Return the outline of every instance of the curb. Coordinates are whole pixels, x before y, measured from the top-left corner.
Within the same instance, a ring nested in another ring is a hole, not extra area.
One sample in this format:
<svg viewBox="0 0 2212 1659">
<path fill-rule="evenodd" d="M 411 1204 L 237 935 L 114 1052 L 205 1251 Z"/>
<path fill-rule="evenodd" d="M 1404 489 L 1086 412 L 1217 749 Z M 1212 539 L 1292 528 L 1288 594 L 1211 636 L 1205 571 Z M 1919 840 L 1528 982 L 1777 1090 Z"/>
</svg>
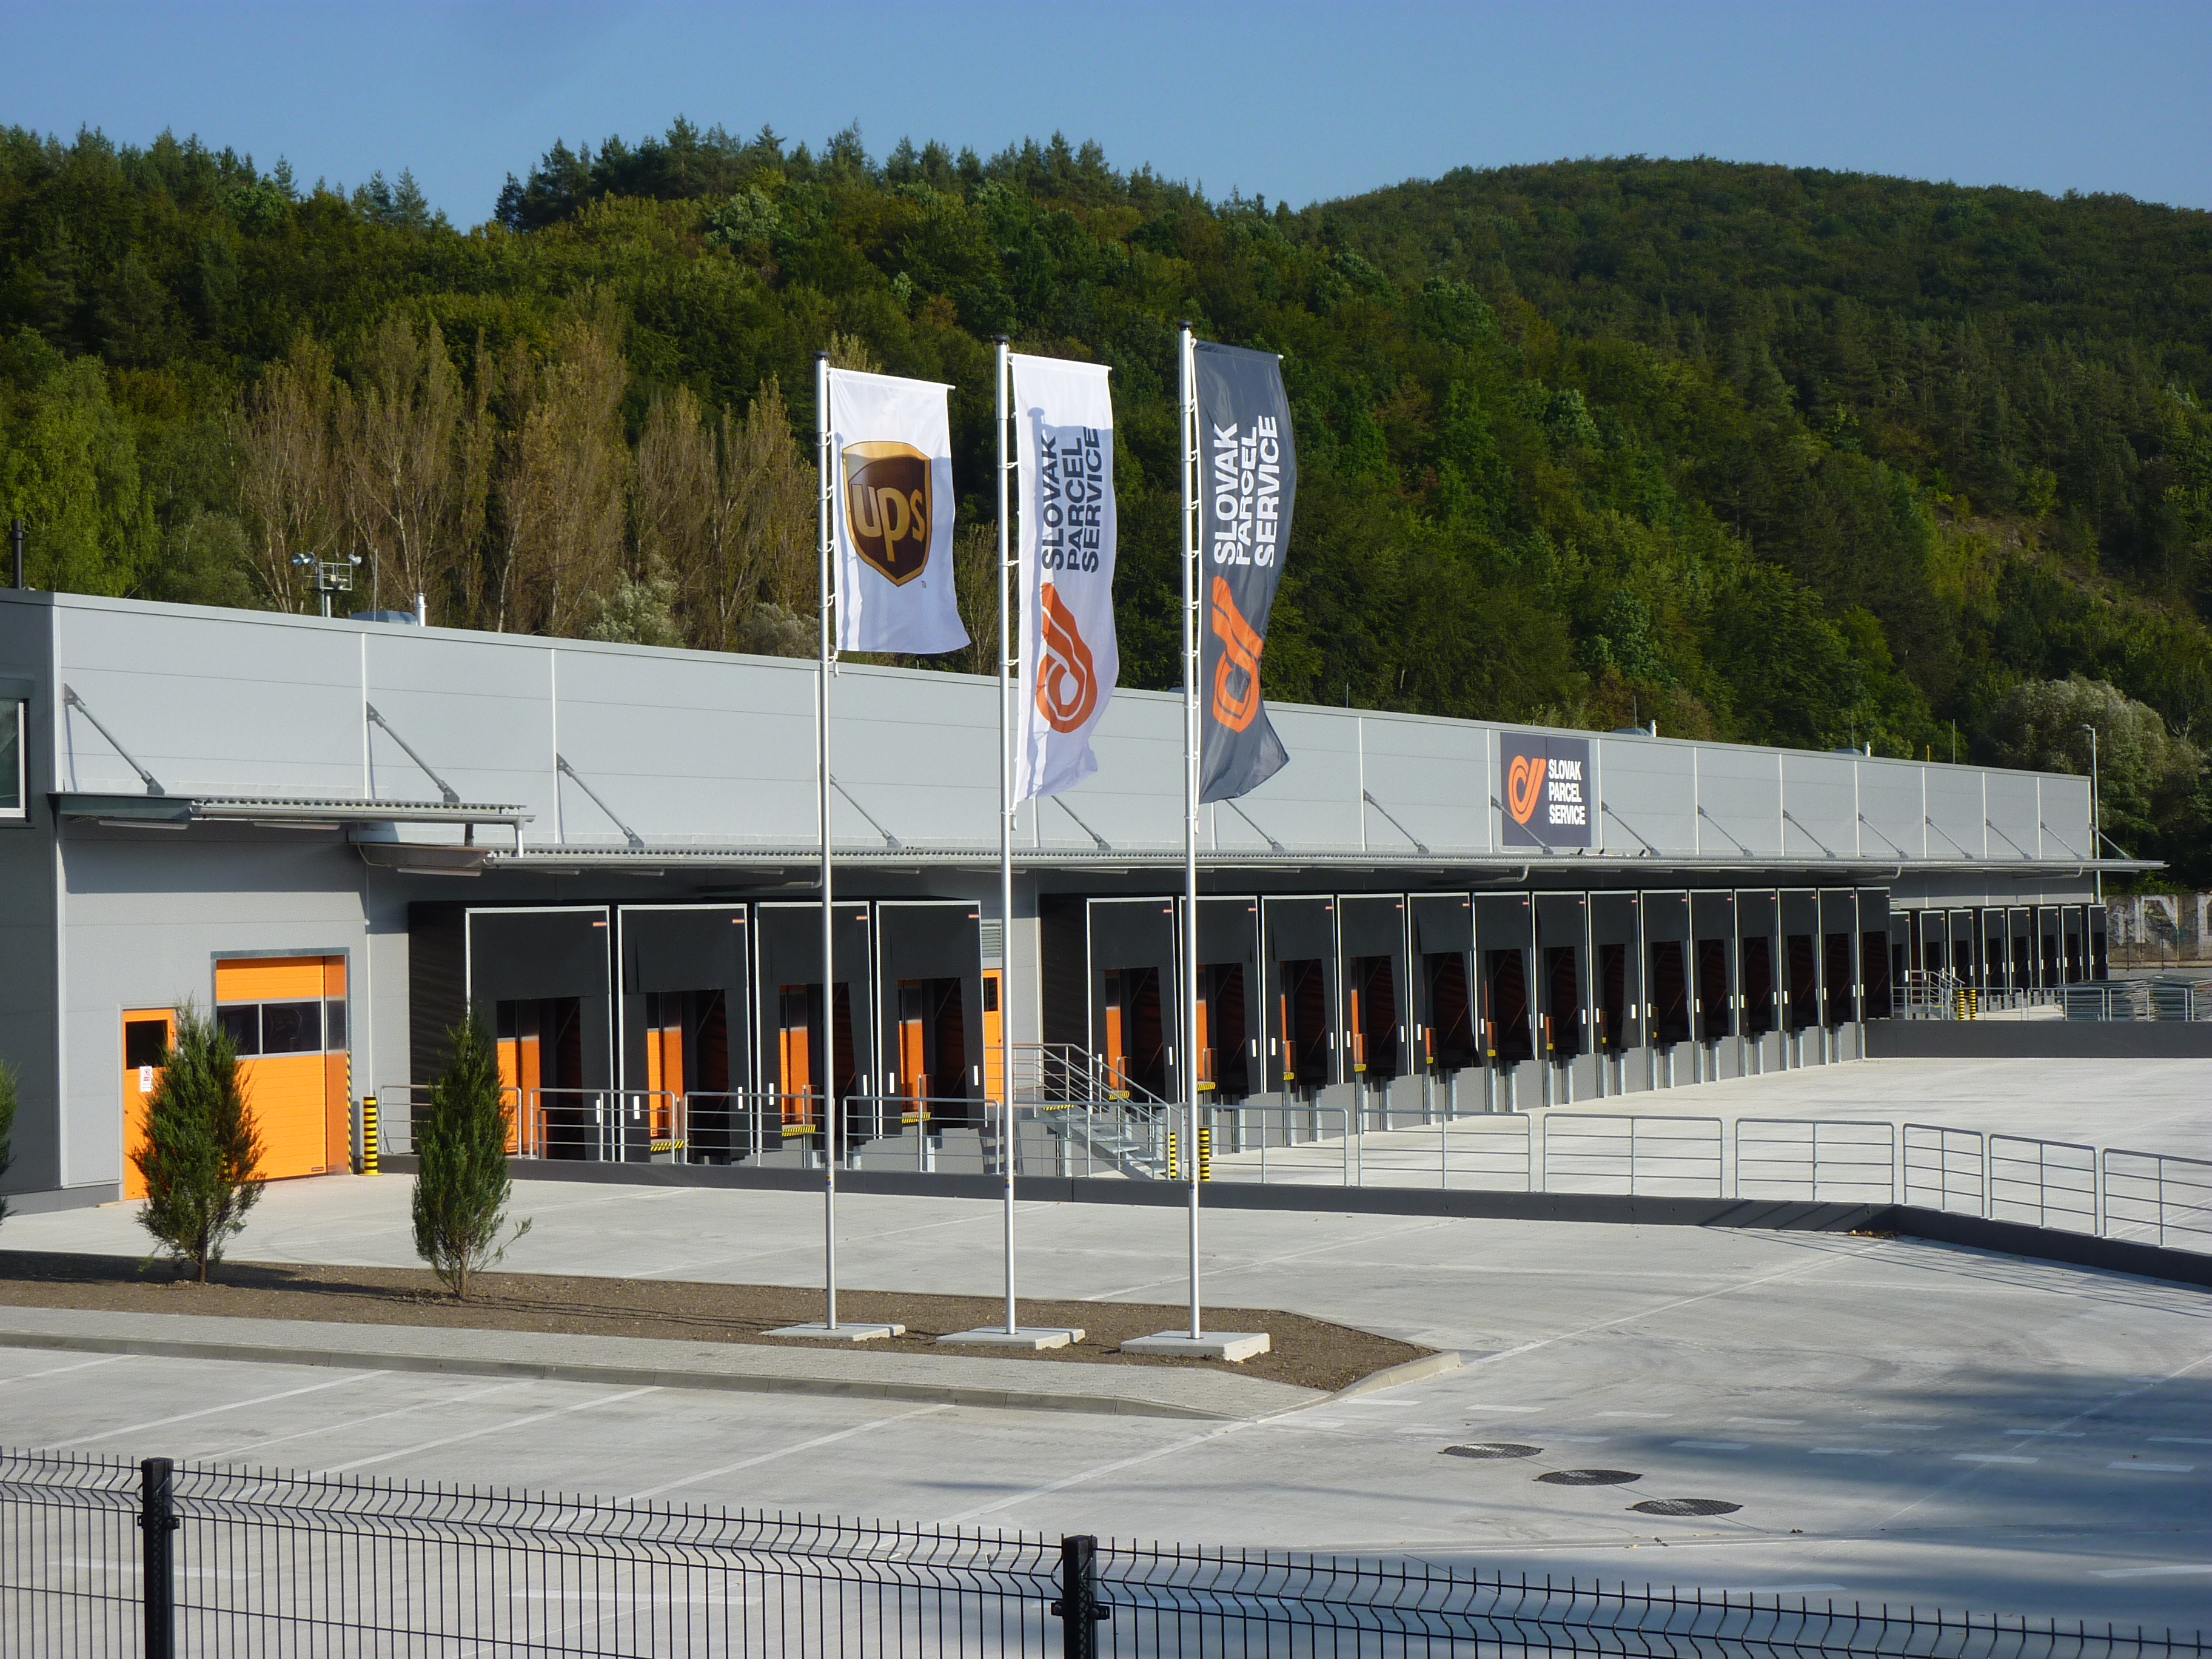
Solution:
<svg viewBox="0 0 2212 1659">
<path fill-rule="evenodd" d="M 1316 1401 L 1316 1405 L 1353 1399 L 1370 1394 L 1411 1384 L 1460 1370 L 1464 1363 L 1463 1356 L 1456 1351 L 1443 1350 L 1376 1371 Z"/>
<path fill-rule="evenodd" d="M 1245 1414 L 1109 1395 L 1033 1392 L 957 1384 L 754 1375 L 572 1362 L 505 1361 L 167 1339 L 76 1335 L 0 1329 L 0 1346 L 376 1370 L 510 1377 L 635 1387 L 641 1386 L 739 1393 L 793 1394 L 913 1401 L 951 1405 L 1227 1422 L 1251 1420 Z"/>
</svg>

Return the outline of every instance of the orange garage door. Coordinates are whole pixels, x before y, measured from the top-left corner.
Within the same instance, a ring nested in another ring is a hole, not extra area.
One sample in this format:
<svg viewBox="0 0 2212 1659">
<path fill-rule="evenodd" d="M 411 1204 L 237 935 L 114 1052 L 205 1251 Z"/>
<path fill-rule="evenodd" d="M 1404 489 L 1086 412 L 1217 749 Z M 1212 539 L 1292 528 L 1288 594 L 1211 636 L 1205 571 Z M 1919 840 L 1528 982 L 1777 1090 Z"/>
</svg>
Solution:
<svg viewBox="0 0 2212 1659">
<path fill-rule="evenodd" d="M 216 969 L 216 1017 L 241 1055 L 241 1076 L 263 1143 L 260 1174 L 270 1179 L 323 1173 L 350 1166 L 351 1121 L 345 965 L 343 957 L 222 958 Z"/>
</svg>

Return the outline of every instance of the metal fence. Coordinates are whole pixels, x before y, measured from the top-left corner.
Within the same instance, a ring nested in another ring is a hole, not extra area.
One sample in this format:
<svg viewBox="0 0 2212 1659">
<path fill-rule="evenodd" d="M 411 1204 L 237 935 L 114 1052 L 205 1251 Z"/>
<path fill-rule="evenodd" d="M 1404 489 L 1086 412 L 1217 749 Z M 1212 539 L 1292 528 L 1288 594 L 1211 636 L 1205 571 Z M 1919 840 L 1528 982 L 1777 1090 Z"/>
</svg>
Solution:
<svg viewBox="0 0 2212 1659">
<path fill-rule="evenodd" d="M 0 1452 L 0 1649 L 42 1659 L 172 1655 L 643 1656 L 1211 1655 L 1283 1659 L 1560 1654 L 1770 1659 L 1814 1655 L 1886 1659 L 2204 1659 L 2203 1638 L 1945 1611 L 1879 1608 L 1807 1597 L 1508 1577 L 1424 1562 L 1132 1544 L 816 1519 L 33 1452 Z"/>
</svg>

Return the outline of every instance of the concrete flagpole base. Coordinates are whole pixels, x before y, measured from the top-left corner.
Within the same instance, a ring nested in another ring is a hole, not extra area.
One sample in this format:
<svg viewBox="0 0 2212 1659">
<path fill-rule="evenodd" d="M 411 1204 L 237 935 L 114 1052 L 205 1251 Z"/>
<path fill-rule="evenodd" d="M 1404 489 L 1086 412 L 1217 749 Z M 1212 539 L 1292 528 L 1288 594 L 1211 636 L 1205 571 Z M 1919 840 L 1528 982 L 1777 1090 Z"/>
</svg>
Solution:
<svg viewBox="0 0 2212 1659">
<path fill-rule="evenodd" d="M 1011 1332 L 1002 1328 L 985 1328 L 945 1334 L 936 1339 L 938 1343 L 1013 1348 L 1034 1352 L 1063 1347 L 1083 1341 L 1085 1333 L 1081 1328 L 1021 1328 Z"/>
<path fill-rule="evenodd" d="M 1120 1352 L 1187 1358 L 1207 1358 L 1241 1362 L 1269 1352 L 1272 1344 L 1267 1333 L 1233 1333 L 1209 1334 L 1194 1340 L 1186 1332 L 1167 1332 L 1121 1342 Z"/>
<path fill-rule="evenodd" d="M 769 1330 L 763 1334 L 769 1337 L 840 1342 L 855 1345 L 874 1340 L 894 1337 L 904 1334 L 905 1327 L 901 1324 L 842 1323 L 834 1329 L 823 1323 L 814 1322 L 796 1325 Z"/>
</svg>

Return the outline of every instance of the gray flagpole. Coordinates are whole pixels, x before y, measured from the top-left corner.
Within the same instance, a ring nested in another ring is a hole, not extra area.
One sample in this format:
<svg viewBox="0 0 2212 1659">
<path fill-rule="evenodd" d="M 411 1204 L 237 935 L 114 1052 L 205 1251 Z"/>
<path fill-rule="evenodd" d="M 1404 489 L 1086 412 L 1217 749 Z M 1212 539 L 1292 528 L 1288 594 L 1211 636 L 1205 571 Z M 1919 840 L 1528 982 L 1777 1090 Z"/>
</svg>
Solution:
<svg viewBox="0 0 2212 1659">
<path fill-rule="evenodd" d="M 1012 1068 L 1012 842 L 1015 809 L 1012 635 L 1010 619 L 1011 557 L 1008 477 L 1012 463 L 1008 432 L 1009 340 L 1002 335 L 996 339 L 998 582 L 1001 787 L 1000 839 L 1000 1088 L 1003 1131 L 1001 1146 L 1004 1177 L 1005 1320 L 1007 1337 L 1018 1335 L 1016 1281 L 1016 1124 Z"/>
<path fill-rule="evenodd" d="M 818 793 L 822 901 L 821 929 L 823 983 L 821 1054 L 810 1054 L 810 1069 L 820 1079 L 825 1170 L 824 1208 L 826 1328 L 834 1334 L 838 1328 L 836 1247 L 836 1179 L 838 1143 L 834 1085 L 835 1025 L 834 918 L 832 888 L 832 817 L 830 681 L 834 656 L 831 611 L 831 508 L 834 460 L 829 410 L 829 356 L 823 352 L 817 354 L 819 584 L 818 592 L 819 659 L 817 667 Z"/>
<path fill-rule="evenodd" d="M 1184 658 L 1185 794 L 1183 833 L 1185 906 L 1181 971 L 1182 981 L 1182 1085 L 1188 1137 L 1184 1153 L 1188 1172 L 1188 1253 L 1189 1340 L 1201 1341 L 1200 1239 L 1199 1077 L 1196 1017 L 1198 1009 L 1197 878 L 1196 852 L 1200 764 L 1199 569 L 1201 538 L 1197 532 L 1197 414 L 1193 335 L 1188 322 L 1180 329 L 1180 375 L 1182 395 L 1182 645 Z"/>
</svg>

